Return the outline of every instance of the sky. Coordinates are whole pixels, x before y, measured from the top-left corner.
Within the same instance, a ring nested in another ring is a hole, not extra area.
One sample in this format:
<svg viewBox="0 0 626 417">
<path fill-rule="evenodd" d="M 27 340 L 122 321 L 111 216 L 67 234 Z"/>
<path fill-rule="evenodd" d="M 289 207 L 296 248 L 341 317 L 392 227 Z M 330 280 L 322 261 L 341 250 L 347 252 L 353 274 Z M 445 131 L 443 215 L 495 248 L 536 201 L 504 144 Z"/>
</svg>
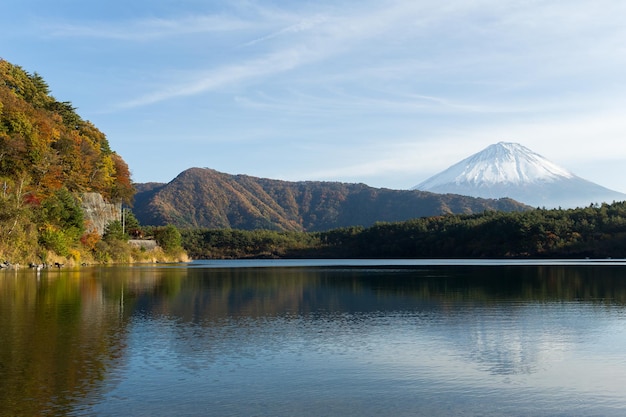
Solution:
<svg viewBox="0 0 626 417">
<path fill-rule="evenodd" d="M 363 183 L 376 187 L 408 189 L 484 148 L 499 141 L 517 142 L 584 178 L 617 191 L 626 192 L 624 169 L 626 162 L 626 2 L 619 0 L 446 0 L 218 1 L 210 0 L 3 0 L 0 16 L 0 57 L 44 78 L 56 100 L 72 102 L 80 116 L 105 133 L 112 148 L 129 164 L 134 182 L 169 182 L 188 167 L 208 167 L 222 172 L 293 181 L 317 180 Z"/>
</svg>

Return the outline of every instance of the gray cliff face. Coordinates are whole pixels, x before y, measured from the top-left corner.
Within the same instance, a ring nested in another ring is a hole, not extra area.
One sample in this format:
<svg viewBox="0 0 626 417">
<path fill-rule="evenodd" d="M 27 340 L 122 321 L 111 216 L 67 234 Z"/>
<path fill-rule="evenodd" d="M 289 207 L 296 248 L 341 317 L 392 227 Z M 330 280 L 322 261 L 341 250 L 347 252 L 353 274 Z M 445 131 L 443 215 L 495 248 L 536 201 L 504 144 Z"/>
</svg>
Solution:
<svg viewBox="0 0 626 417">
<path fill-rule="evenodd" d="M 81 204 L 84 214 L 87 230 L 91 232 L 95 231 L 102 236 L 104 232 L 106 225 L 115 220 L 121 221 L 121 203 L 109 203 L 104 200 L 101 194 L 91 192 L 93 193 L 83 193 L 81 196 Z"/>
</svg>

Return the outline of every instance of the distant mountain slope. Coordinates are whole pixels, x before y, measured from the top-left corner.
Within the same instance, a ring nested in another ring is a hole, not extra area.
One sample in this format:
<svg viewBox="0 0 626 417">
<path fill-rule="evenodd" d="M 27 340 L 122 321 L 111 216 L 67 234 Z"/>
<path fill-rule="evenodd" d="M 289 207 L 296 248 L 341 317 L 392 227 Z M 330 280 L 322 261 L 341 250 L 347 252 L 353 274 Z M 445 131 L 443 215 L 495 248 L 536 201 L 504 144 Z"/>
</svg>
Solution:
<svg viewBox="0 0 626 417">
<path fill-rule="evenodd" d="M 499 198 L 508 197 L 535 207 L 559 208 L 585 207 L 592 203 L 612 202 L 626 200 L 626 195 L 606 188 L 577 176 L 520 144 L 499 142 L 455 164 L 438 174 L 417 185 L 412 189 L 445 194 L 450 193 L 485 198 Z"/>
<path fill-rule="evenodd" d="M 450 213 L 475 213 L 487 210 L 518 211 L 529 208 L 510 199 L 491 200 L 449 195 L 444 196 L 420 191 L 380 189 L 360 184 L 350 184 L 335 182 L 292 182 L 221 173 L 210 169 L 192 168 L 183 172 L 168 184 L 138 184 L 133 212 L 142 224 L 151 225 L 174 224 L 181 227 L 188 227 L 291 230 L 317 231 L 356 225 L 368 226 L 378 221 L 400 221 L 412 218 Z"/>
</svg>

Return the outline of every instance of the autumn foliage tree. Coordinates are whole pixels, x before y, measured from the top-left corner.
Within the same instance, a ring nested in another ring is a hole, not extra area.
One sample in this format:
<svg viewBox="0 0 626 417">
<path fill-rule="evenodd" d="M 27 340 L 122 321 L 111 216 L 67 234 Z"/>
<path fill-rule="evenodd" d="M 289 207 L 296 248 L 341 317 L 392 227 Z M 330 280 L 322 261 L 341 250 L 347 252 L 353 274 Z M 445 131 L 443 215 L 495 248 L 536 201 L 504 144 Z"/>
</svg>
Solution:
<svg viewBox="0 0 626 417">
<path fill-rule="evenodd" d="M 27 235 L 35 230 L 39 231 L 38 241 L 49 247 L 54 247 L 55 236 L 68 232 L 63 224 L 56 224 L 41 213 L 70 202 L 67 194 L 79 195 L 83 192 L 98 192 L 108 201 L 130 203 L 134 192 L 128 167 L 122 158 L 110 149 L 106 136 L 91 123 L 82 119 L 70 102 L 56 100 L 50 93 L 49 87 L 39 73 L 30 74 L 18 66 L 0 59 L 0 254 L 20 256 L 14 249 L 24 246 L 20 239 L 27 239 Z M 79 241 L 75 231 L 82 229 L 82 223 L 67 236 L 70 246 Z M 48 233 L 48 239 L 43 237 L 42 233 Z"/>
</svg>

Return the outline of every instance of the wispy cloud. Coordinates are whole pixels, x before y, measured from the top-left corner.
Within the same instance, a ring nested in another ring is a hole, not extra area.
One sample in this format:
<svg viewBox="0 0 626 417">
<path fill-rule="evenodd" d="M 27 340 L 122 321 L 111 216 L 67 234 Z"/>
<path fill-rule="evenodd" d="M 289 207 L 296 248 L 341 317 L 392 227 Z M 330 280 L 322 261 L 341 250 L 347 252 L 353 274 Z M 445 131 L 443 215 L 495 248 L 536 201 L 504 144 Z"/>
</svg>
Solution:
<svg viewBox="0 0 626 417">
<path fill-rule="evenodd" d="M 262 35 L 247 42 L 243 45 L 251 47 L 285 37 L 285 41 L 276 42 L 265 47 L 268 51 L 255 58 L 242 60 L 238 62 L 221 62 L 212 69 L 206 70 L 197 70 L 195 76 L 191 76 L 192 82 L 176 83 L 168 83 L 168 87 L 122 103 L 119 107 L 124 108 L 143 106 L 178 97 L 189 96 L 217 89 L 223 86 L 283 73 L 310 64 L 323 61 L 333 56 L 347 52 L 356 44 L 362 45 L 395 26 L 398 19 L 407 20 L 407 9 L 396 4 L 392 7 L 331 16 L 322 14 L 295 18 L 295 23 L 286 26 L 267 35 Z"/>
<path fill-rule="evenodd" d="M 315 16 L 305 18 L 294 24 L 271 33 L 246 42 L 243 46 L 252 46 L 259 43 L 283 36 L 296 34 L 314 29 L 317 26 L 328 21 L 328 18 L 322 15 L 317 15 Z"/>
<path fill-rule="evenodd" d="M 369 82 L 366 73 L 374 74 L 372 68 L 384 68 L 385 62 L 370 62 L 371 68 L 358 65 L 370 54 L 384 58 L 393 53 L 397 62 L 394 75 L 388 63 L 386 71 L 379 71 L 378 76 L 393 76 L 410 86 L 420 81 L 418 75 L 428 73 L 431 80 L 440 72 L 440 77 L 465 77 L 457 81 L 467 86 L 476 83 L 500 83 L 500 89 L 521 88 L 566 73 L 581 72 L 581 67 L 598 64 L 588 62 L 573 49 L 557 50 L 542 46 L 552 42 L 550 37 L 570 35 L 571 43 L 590 53 L 589 41 L 577 33 L 600 33 L 600 26 L 594 22 L 584 22 L 583 29 L 574 28 L 585 17 L 580 12 L 570 13 L 563 17 L 550 7 L 533 3 L 538 16 L 531 15 L 532 7 L 495 4 L 491 1 L 467 2 L 457 1 L 442 5 L 390 1 L 362 8 L 341 7 L 332 13 L 300 14 L 296 11 L 279 15 L 276 21 L 250 21 L 231 16 L 213 16 L 174 21 L 152 20 L 136 24 L 127 31 L 82 27 L 83 33 L 101 36 L 150 38 L 215 31 L 241 31 L 257 25 L 257 36 L 239 45 L 249 49 L 250 59 L 241 54 L 236 61 L 214 61 L 211 69 L 198 69 L 190 82 L 167 82 L 169 87 L 151 92 L 122 104 L 123 108 L 146 105 L 178 97 L 196 95 L 239 82 L 259 80 L 333 58 L 321 76 L 312 71 L 307 76 L 319 77 L 324 84 L 323 77 L 336 77 L 334 61 L 341 69 L 345 80 L 355 81 L 359 75 L 365 84 Z M 431 95 L 417 90 L 415 103 L 436 102 L 439 107 L 470 111 L 493 111 L 488 108 L 440 94 Z M 402 68 L 405 63 L 409 67 L 417 62 L 426 68 L 412 79 Z M 550 18 L 563 23 L 568 28 L 554 29 Z M 274 18 L 274 13 L 257 11 L 258 16 Z M 355 64 L 340 60 L 342 56 L 353 57 Z M 277 28 L 265 35 L 263 28 Z M 385 52 L 385 48 L 395 48 L 397 51 Z M 364 104 L 369 100 L 362 97 Z"/>
<path fill-rule="evenodd" d="M 537 112 L 537 108 L 476 102 L 472 103 L 457 99 L 415 94 L 399 93 L 395 91 L 363 91 L 353 92 L 328 90 L 319 92 L 293 92 L 289 95 L 271 96 L 267 94 L 257 94 L 253 96 L 239 96 L 234 99 L 243 107 L 271 113 L 292 114 L 303 116 L 328 116 L 335 117 L 339 114 L 346 116 L 350 115 L 354 116 L 372 114 L 379 116 L 386 114 L 404 115 L 408 116 L 414 114 L 472 114 L 477 113 L 500 114 L 525 112 Z"/>
<path fill-rule="evenodd" d="M 306 48 L 291 48 L 267 55 L 260 58 L 226 66 L 194 76 L 192 82 L 173 84 L 169 87 L 120 104 L 118 107 L 122 109 L 148 105 L 171 99 L 195 95 L 247 80 L 287 71 L 314 60 L 317 58 L 317 51 L 311 51 Z"/>
<path fill-rule="evenodd" d="M 92 38 L 125 41 L 150 41 L 177 36 L 223 32 L 230 32 L 253 29 L 257 26 L 254 22 L 237 18 L 232 16 L 214 15 L 207 15 L 203 16 L 189 16 L 172 19 L 154 18 L 117 22 L 93 22 L 87 25 L 83 24 L 63 23 L 50 24 L 42 23 L 46 36 L 69 38 Z"/>
<path fill-rule="evenodd" d="M 175 11 L 153 6 L 146 0 L 147 7 L 134 14 L 101 17 L 90 11 L 51 25 L 53 19 L 41 18 L 36 31 L 25 27 L 21 35 L 35 43 L 58 48 L 54 55 L 66 54 L 61 62 L 84 75 L 94 90 L 77 96 L 109 119 L 136 119 L 136 114 L 148 114 L 157 121 L 165 114 L 186 119 L 186 136 L 196 138 L 194 146 L 204 138 L 242 138 L 257 143 L 297 137 L 299 143 L 317 143 L 323 148 L 317 161 L 307 168 L 303 162 L 318 154 L 294 151 L 293 174 L 329 179 L 381 177 L 403 172 L 411 175 L 437 172 L 470 153 L 499 140 L 518 141 L 547 156 L 558 155 L 564 162 L 604 155 L 623 157 L 626 153 L 621 136 L 626 129 L 619 109 L 624 109 L 626 52 L 626 2 L 615 0 L 532 0 L 521 2 L 490 0 L 409 1 L 403 0 L 355 0 L 303 2 L 240 0 L 217 6 L 210 2 L 185 2 Z M 167 132 L 158 131 L 164 143 L 169 139 Z M 77 89 L 75 82 L 68 82 L 70 91 Z M 277 145 L 272 152 L 288 152 Z M 206 128 L 209 116 L 213 125 Z"/>
</svg>

